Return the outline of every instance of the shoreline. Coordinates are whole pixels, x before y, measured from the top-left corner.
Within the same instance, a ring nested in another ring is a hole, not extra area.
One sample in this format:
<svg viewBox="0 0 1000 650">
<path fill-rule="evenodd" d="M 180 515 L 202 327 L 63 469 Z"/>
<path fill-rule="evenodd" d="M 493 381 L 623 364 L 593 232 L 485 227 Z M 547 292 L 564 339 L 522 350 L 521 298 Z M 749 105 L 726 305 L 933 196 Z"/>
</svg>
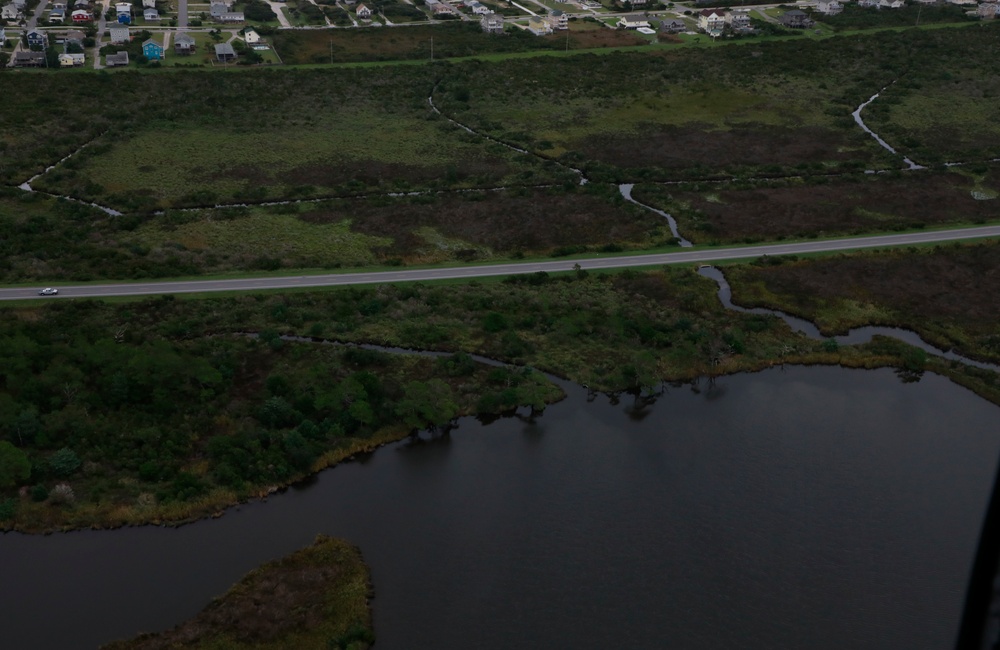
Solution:
<svg viewBox="0 0 1000 650">
<path fill-rule="evenodd" d="M 222 517 L 232 509 L 254 501 L 262 502 L 295 486 L 312 480 L 322 472 L 354 459 L 357 455 L 374 453 L 381 447 L 400 442 L 415 432 L 391 428 L 376 433 L 362 444 L 325 452 L 307 473 L 299 474 L 283 484 L 270 486 L 247 494 L 237 494 L 228 490 L 215 490 L 204 498 L 189 504 L 173 504 L 168 508 L 143 515 L 133 507 L 124 508 L 116 505 L 96 512 L 104 512 L 111 522 L 72 523 L 56 526 L 48 526 L 24 521 L 23 516 L 11 521 L 10 525 L 0 530 L 0 534 L 46 535 L 91 530 L 115 530 L 120 528 L 150 526 L 176 528 Z M 911 381 L 918 381 L 923 372 L 930 372 L 946 378 L 987 401 L 1000 407 L 1000 386 L 992 386 L 982 379 L 962 371 L 968 367 L 929 355 L 923 369 L 907 368 L 906 360 L 901 356 L 861 349 L 879 342 L 875 341 L 858 347 L 850 346 L 834 352 L 815 352 L 791 355 L 781 359 L 770 359 L 748 364 L 732 363 L 733 358 L 726 359 L 715 368 L 720 371 L 707 373 L 693 372 L 664 377 L 661 382 L 694 382 L 701 378 L 714 379 L 741 374 L 751 374 L 785 366 L 836 366 L 850 370 L 873 370 L 893 368 Z M 522 406 L 494 414 L 498 417 L 512 417 Z M 545 402 L 547 406 L 564 400 L 568 395 L 560 389 L 562 394 L 558 399 Z M 470 413 L 460 413 L 454 421 L 476 416 Z M 606 396 L 631 392 L 599 391 Z M 587 389 L 584 385 L 571 380 L 565 380 L 580 388 Z M 39 509 L 51 507 L 44 504 L 28 504 Z M 845 357 L 844 351 L 855 350 L 855 354 Z"/>
</svg>

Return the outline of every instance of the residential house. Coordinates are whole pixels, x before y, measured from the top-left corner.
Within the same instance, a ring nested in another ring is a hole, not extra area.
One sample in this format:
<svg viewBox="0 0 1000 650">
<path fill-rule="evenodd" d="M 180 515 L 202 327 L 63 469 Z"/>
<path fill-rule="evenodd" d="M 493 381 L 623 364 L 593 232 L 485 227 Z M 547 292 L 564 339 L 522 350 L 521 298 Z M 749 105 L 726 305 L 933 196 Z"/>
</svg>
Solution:
<svg viewBox="0 0 1000 650">
<path fill-rule="evenodd" d="M 537 16 L 533 16 L 529 18 L 527 26 L 528 31 L 537 36 L 547 35 L 552 33 L 552 29 L 547 20 Z"/>
<path fill-rule="evenodd" d="M 807 28 L 813 25 L 813 22 L 805 12 L 796 9 L 785 12 L 779 18 L 780 23 L 786 28 L 799 29 Z"/>
<path fill-rule="evenodd" d="M 878 7 L 879 0 L 858 0 L 858 6 L 864 8 Z"/>
<path fill-rule="evenodd" d="M 69 30 L 63 37 L 63 44 L 67 47 L 70 45 L 76 45 L 82 50 L 84 46 L 84 40 L 86 39 L 86 35 L 83 31 L 77 30 Z"/>
<path fill-rule="evenodd" d="M 27 42 L 30 48 L 38 47 L 41 48 L 45 48 L 48 43 L 47 35 L 43 32 L 36 30 L 31 30 L 26 35 Z"/>
<path fill-rule="evenodd" d="M 687 30 L 687 25 L 682 21 L 678 19 L 669 19 L 663 21 L 661 27 L 662 30 L 669 33 L 679 33 Z"/>
<path fill-rule="evenodd" d="M 62 10 L 53 10 L 49 12 L 48 22 L 51 24 L 60 24 L 64 21 L 65 17 L 65 12 Z"/>
<path fill-rule="evenodd" d="M 23 13 L 26 8 L 27 0 L 12 0 L 13 4 L 16 6 L 19 11 Z"/>
<path fill-rule="evenodd" d="M 143 0 L 142 5 L 144 9 L 149 8 L 156 8 L 156 0 Z"/>
<path fill-rule="evenodd" d="M 131 24 L 131 14 L 118 13 L 117 16 L 117 23 L 123 25 L 127 25 Z"/>
<path fill-rule="evenodd" d="M 143 11 L 143 17 L 145 21 L 160 21 L 160 16 L 158 10 L 154 8 L 145 8 Z"/>
<path fill-rule="evenodd" d="M 89 8 L 90 4 L 90 0 L 75 0 L 72 6 L 76 9 L 81 9 L 79 8 L 85 9 Z"/>
<path fill-rule="evenodd" d="M 245 16 L 244 12 L 226 12 L 222 14 L 220 20 L 224 23 L 241 23 L 245 22 Z"/>
<path fill-rule="evenodd" d="M 129 42 L 131 37 L 127 26 L 113 25 L 108 28 L 109 39 L 112 44 L 121 44 Z"/>
<path fill-rule="evenodd" d="M 751 18 L 750 20 L 749 10 L 743 9 L 734 9 L 728 13 L 727 11 L 726 20 L 727 24 L 735 31 L 741 32 L 746 31 L 751 29 Z"/>
<path fill-rule="evenodd" d="M 46 57 L 43 52 L 25 51 L 19 51 L 13 54 L 13 63 L 14 67 L 42 67 L 46 66 Z"/>
<path fill-rule="evenodd" d="M 68 53 L 63 53 L 58 56 L 58 60 L 60 67 L 79 67 L 84 65 L 85 61 L 85 57 L 83 53 L 78 53 L 74 54 Z"/>
<path fill-rule="evenodd" d="M 725 27 L 726 23 L 726 14 L 722 11 L 711 9 L 706 9 L 699 12 L 698 23 L 699 28 L 703 31 L 710 34 L 715 35 L 721 34 Z"/>
<path fill-rule="evenodd" d="M 481 27 L 484 32 L 492 34 L 504 34 L 504 16 L 494 13 L 490 13 L 483 16 L 480 21 Z"/>
<path fill-rule="evenodd" d="M 839 14 L 843 11 L 843 5 L 837 0 L 819 0 L 816 6 L 816 11 L 822 14 L 831 16 Z"/>
<path fill-rule="evenodd" d="M 131 3 L 123 2 L 119 2 L 115 4 L 116 14 L 121 15 L 123 14 L 131 16 L 132 7 Z"/>
<path fill-rule="evenodd" d="M 977 16 L 981 19 L 992 19 L 996 18 L 998 11 L 998 3 L 994 2 L 980 3 L 977 8 Z"/>
<path fill-rule="evenodd" d="M 552 10 L 548 18 L 548 21 L 551 27 L 555 30 L 559 30 L 561 31 L 569 29 L 568 22 L 568 16 L 566 13 L 559 10 Z"/>
<path fill-rule="evenodd" d="M 616 24 L 617 29 L 636 29 L 644 28 L 649 29 L 650 25 L 648 21 L 644 20 L 630 20 L 623 16 Z"/>
<path fill-rule="evenodd" d="M 0 8 L 0 19 L 7 20 L 17 20 L 20 16 L 20 10 L 12 2 Z"/>
<path fill-rule="evenodd" d="M 434 16 L 449 15 L 453 16 L 458 13 L 450 6 L 442 2 L 438 2 L 434 4 L 427 3 L 427 6 L 431 7 L 432 13 Z"/>
<path fill-rule="evenodd" d="M 649 0 L 631 0 L 630 4 L 634 10 L 635 9 L 646 7 L 649 3 Z"/>
<path fill-rule="evenodd" d="M 72 21 L 76 23 L 89 22 L 93 20 L 93 17 L 90 12 L 84 9 L 78 9 L 71 12 Z"/>
<path fill-rule="evenodd" d="M 878 6 L 880 9 L 885 8 L 892 9 L 896 9 L 901 8 L 905 6 L 904 0 L 880 0 Z"/>
<path fill-rule="evenodd" d="M 237 56 L 235 51 L 231 44 L 227 43 L 221 43 L 214 46 L 216 59 L 221 62 L 227 62 L 235 60 Z"/>
<path fill-rule="evenodd" d="M 149 60 L 162 60 L 164 55 L 164 49 L 162 46 L 151 39 L 147 39 L 142 45 L 143 55 Z"/>
<path fill-rule="evenodd" d="M 470 0 L 464 5 L 471 10 L 473 14 L 478 15 L 485 15 L 493 12 L 491 9 L 476 0 Z"/>
<path fill-rule="evenodd" d="M 371 18 L 372 14 L 372 10 L 363 4 L 359 4 L 356 9 L 356 14 L 358 18 L 367 20 Z"/>
<path fill-rule="evenodd" d="M 117 53 L 107 55 L 105 59 L 105 63 L 107 67 L 121 67 L 128 66 L 129 62 L 128 51 L 122 51 Z"/>
<path fill-rule="evenodd" d="M 177 33 L 173 40 L 173 43 L 175 54 L 184 55 L 190 55 L 196 51 L 196 43 L 195 39 L 186 33 L 180 32 L 182 33 Z"/>
<path fill-rule="evenodd" d="M 257 44 L 260 43 L 261 39 L 260 35 L 253 29 L 246 29 L 244 32 L 244 41 L 249 45 Z"/>
</svg>

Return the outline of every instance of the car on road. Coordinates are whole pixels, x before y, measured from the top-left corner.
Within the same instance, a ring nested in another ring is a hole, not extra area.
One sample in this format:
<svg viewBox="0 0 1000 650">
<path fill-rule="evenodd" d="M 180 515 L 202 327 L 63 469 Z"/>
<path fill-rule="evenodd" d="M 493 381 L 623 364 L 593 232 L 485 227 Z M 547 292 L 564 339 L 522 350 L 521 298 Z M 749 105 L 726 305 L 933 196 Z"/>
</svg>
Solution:
<svg viewBox="0 0 1000 650">
<path fill-rule="evenodd" d="M 39 291 L 39 295 L 44 296 L 52 296 L 58 294 L 58 290 L 54 288 L 44 288 Z"/>
</svg>

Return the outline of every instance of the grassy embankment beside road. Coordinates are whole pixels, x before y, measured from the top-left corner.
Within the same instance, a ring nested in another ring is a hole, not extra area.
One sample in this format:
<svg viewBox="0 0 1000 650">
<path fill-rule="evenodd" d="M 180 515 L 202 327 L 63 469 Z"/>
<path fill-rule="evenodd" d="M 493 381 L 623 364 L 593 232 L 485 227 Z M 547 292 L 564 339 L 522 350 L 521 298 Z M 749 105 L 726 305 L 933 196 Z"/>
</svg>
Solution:
<svg viewBox="0 0 1000 650">
<path fill-rule="evenodd" d="M 130 640 L 116 642 L 103 646 L 103 650 L 165 650 L 169 648 L 281 650 L 291 648 L 329 648 L 333 650 L 365 650 L 374 643 L 370 602 L 372 591 L 369 569 L 363 561 L 359 550 L 343 541 L 320 535 L 310 546 L 256 568 L 193 618 L 166 632 L 146 634 Z"/>
</svg>

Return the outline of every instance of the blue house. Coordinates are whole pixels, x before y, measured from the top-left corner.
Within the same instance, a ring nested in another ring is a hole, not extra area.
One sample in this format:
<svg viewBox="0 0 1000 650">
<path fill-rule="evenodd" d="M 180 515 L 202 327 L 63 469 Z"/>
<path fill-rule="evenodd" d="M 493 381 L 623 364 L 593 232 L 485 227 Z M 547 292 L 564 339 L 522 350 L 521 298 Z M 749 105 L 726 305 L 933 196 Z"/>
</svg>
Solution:
<svg viewBox="0 0 1000 650">
<path fill-rule="evenodd" d="M 127 25 L 131 23 L 131 15 L 121 13 L 117 15 L 117 21 L 119 24 L 123 24 Z"/>
<path fill-rule="evenodd" d="M 148 39 L 142 43 L 143 55 L 149 60 L 163 60 L 164 51 L 163 47 L 155 42 L 151 39 Z"/>
<path fill-rule="evenodd" d="M 26 37 L 29 47 L 47 47 L 47 35 L 43 32 L 32 30 L 27 33 Z"/>
</svg>

